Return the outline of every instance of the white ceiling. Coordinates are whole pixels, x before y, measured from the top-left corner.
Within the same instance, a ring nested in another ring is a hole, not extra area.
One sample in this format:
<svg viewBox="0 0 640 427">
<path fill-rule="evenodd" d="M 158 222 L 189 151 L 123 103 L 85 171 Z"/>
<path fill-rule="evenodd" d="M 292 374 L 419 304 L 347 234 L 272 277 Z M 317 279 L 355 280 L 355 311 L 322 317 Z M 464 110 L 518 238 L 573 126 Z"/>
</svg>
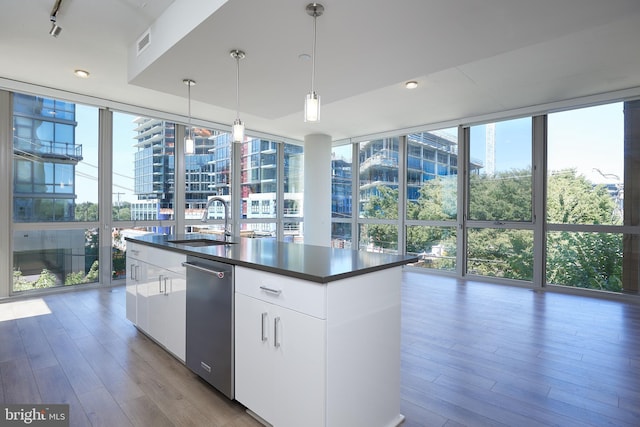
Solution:
<svg viewBox="0 0 640 427">
<path fill-rule="evenodd" d="M 325 12 L 317 21 L 316 91 L 322 96 L 322 120 L 318 123 L 304 123 L 302 118 L 303 98 L 310 88 L 311 61 L 298 56 L 311 53 L 313 20 L 304 10 L 308 0 L 63 0 L 56 22 L 64 29 L 57 39 L 49 35 L 49 15 L 55 0 L 0 1 L 0 87 L 16 89 L 28 83 L 186 116 L 187 107 L 185 78 L 194 79 L 192 113 L 195 118 L 229 125 L 235 117 L 235 61 L 228 55 L 231 49 L 243 49 L 248 56 L 240 63 L 240 115 L 248 129 L 300 140 L 310 133 L 327 133 L 333 140 L 514 110 L 615 91 L 640 95 L 640 0 L 403 0 L 368 2 L 361 0 L 324 0 Z M 150 46 L 136 57 L 136 40 L 150 28 Z M 71 72 L 78 67 L 92 72 L 89 79 L 78 79 Z M 414 90 L 403 89 L 406 80 L 416 80 L 421 84 Z"/>
</svg>

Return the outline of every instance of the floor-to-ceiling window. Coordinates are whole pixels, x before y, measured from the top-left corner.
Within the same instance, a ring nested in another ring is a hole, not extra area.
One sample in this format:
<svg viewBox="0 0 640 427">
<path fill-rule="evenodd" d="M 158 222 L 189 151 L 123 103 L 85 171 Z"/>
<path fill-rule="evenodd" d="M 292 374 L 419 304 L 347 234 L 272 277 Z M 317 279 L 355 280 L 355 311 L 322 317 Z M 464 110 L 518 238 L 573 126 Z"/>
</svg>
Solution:
<svg viewBox="0 0 640 427">
<path fill-rule="evenodd" d="M 625 164 L 624 143 L 625 130 L 623 103 L 606 105 L 549 114 L 548 119 L 548 142 L 546 218 L 548 223 L 546 239 L 546 283 L 620 292 L 622 288 L 623 234 L 611 226 L 622 226 L 624 214 L 624 168 Z"/>
<path fill-rule="evenodd" d="M 398 203 L 400 191 L 399 181 L 400 173 L 400 138 L 396 137 L 360 142 L 359 147 L 359 186 L 358 203 L 359 227 L 358 231 L 359 249 L 374 252 L 398 253 L 399 207 Z"/>
<path fill-rule="evenodd" d="M 149 233 L 170 233 L 174 230 L 175 208 L 175 160 L 176 124 L 165 120 L 122 112 L 112 112 L 112 153 L 113 161 L 111 174 L 112 186 L 111 196 L 112 210 L 112 234 L 111 238 L 112 256 L 112 279 L 121 279 L 125 276 L 126 238 Z"/>
<path fill-rule="evenodd" d="M 351 161 L 352 146 L 334 146 L 332 161 L 332 232 L 334 241 L 355 223 L 359 227 L 354 242 L 362 250 L 394 253 L 402 243 L 405 253 L 418 255 L 420 259 L 414 266 L 469 275 L 505 279 L 535 286 L 556 285 L 620 292 L 637 292 L 637 276 L 640 266 L 640 215 L 634 194 L 640 177 L 639 123 L 639 100 L 590 107 L 435 131 L 415 132 L 356 143 L 357 160 Z M 348 191 L 355 188 L 358 217 L 352 220 L 347 204 L 352 202 Z M 458 144 L 458 134 L 465 139 Z"/>
<path fill-rule="evenodd" d="M 332 217 L 331 236 L 332 247 L 345 248 L 351 248 L 352 242 L 352 231 L 353 203 L 354 201 L 352 188 L 353 178 L 353 148 L 352 144 L 348 144 L 332 148 L 331 187 L 331 213 Z"/>
<path fill-rule="evenodd" d="M 332 148 L 332 241 L 335 246 L 390 253 L 404 252 L 419 255 L 421 268 L 524 281 L 545 285 L 637 292 L 638 250 L 638 209 L 634 205 L 640 159 L 638 140 L 638 101 L 632 101 L 449 129 L 401 134 Z M 113 112 L 111 135 L 101 134 L 99 118 L 108 110 L 51 98 L 15 93 L 13 106 L 12 219 L 13 236 L 12 251 L 14 277 L 11 292 L 105 280 L 102 272 L 114 279 L 124 277 L 124 239 L 128 233 L 174 232 L 176 224 L 185 225 L 185 232 L 197 231 L 207 197 L 233 195 L 232 170 L 239 163 L 235 220 L 241 234 L 303 243 L 302 147 L 262 138 L 249 138 L 239 146 L 222 141 L 229 133 L 201 127 L 195 155 L 177 153 L 184 126 L 163 119 L 125 113 Z M 215 232 L 223 224 L 221 208 L 213 206 L 206 226 Z M 112 266 L 99 265 L 102 240 L 112 242 Z M 98 153 L 100 148 L 111 150 L 113 163 L 103 163 Z M 99 186 L 99 179 L 109 174 L 112 191 Z M 104 225 L 114 225 L 111 237 L 98 232 Z M 176 176 L 177 165 L 184 160 L 184 176 Z"/>
<path fill-rule="evenodd" d="M 98 221 L 98 108 L 55 99 L 17 93 L 14 95 L 13 110 L 13 275 L 12 291 L 17 292 L 43 288 L 90 283 L 98 280 L 98 252 L 99 248 Z"/>
<path fill-rule="evenodd" d="M 530 281 L 533 277 L 533 172 L 532 117 L 518 119 L 472 126 L 469 130 L 469 153 L 467 178 L 466 227 L 466 273 L 472 274 Z"/>
<path fill-rule="evenodd" d="M 191 135 L 194 142 L 194 151 L 184 155 L 185 163 L 185 197 L 183 213 L 185 221 L 185 232 L 201 232 L 222 235 L 224 231 L 224 225 L 225 213 L 231 218 L 234 214 L 234 206 L 232 202 L 232 184 L 233 144 L 230 133 L 210 128 L 194 127 L 191 131 Z M 228 205 L 226 213 L 222 201 L 209 203 L 209 198 L 217 197 L 223 200 Z"/>
<path fill-rule="evenodd" d="M 457 251 L 458 169 L 458 128 L 451 128 L 442 130 L 418 132 L 407 135 L 406 160 L 406 253 L 420 256 L 420 261 L 413 266 L 443 270 L 455 271 L 457 264 Z"/>
<path fill-rule="evenodd" d="M 304 224 L 303 220 L 304 206 L 303 194 L 304 192 L 304 158 L 303 147 L 287 143 L 281 143 L 283 154 L 283 182 L 282 189 L 283 193 L 282 216 L 282 240 L 286 242 L 304 243 Z"/>
</svg>

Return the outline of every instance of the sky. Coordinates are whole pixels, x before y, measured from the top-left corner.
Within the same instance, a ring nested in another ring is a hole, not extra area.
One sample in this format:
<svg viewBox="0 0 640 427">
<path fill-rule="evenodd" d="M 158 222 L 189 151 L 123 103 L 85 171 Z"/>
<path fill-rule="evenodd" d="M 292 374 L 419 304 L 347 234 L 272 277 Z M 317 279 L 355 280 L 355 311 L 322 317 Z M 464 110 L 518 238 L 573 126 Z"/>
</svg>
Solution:
<svg viewBox="0 0 640 427">
<path fill-rule="evenodd" d="M 606 105 L 548 114 L 548 163 L 547 168 L 550 172 L 573 168 L 593 183 L 611 183 L 622 182 L 624 170 L 623 158 L 624 130 L 623 103 L 615 103 Z M 496 123 L 495 129 L 495 169 L 499 171 L 529 167 L 531 163 L 531 118 L 523 118 Z M 479 159 L 486 163 L 485 145 L 486 125 L 480 125 L 471 127 L 471 159 Z"/>
<path fill-rule="evenodd" d="M 98 108 L 76 104 L 76 120 L 79 124 L 76 128 L 76 144 L 83 144 L 83 161 L 76 167 L 76 185 L 77 203 L 82 203 L 87 201 L 97 203 L 98 195 Z M 113 200 L 115 205 L 118 200 L 132 202 L 137 200 L 133 193 L 134 185 L 134 154 L 136 150 L 133 146 L 135 142 L 135 136 L 133 119 L 138 116 L 114 112 L 113 117 L 114 146 L 113 159 Z"/>
</svg>

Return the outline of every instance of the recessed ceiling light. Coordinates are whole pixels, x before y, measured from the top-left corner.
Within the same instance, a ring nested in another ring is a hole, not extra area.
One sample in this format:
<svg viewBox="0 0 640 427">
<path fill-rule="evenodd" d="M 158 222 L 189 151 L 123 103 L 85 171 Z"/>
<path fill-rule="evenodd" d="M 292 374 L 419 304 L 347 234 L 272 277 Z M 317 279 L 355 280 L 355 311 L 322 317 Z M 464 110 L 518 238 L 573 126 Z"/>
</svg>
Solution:
<svg viewBox="0 0 640 427">
<path fill-rule="evenodd" d="M 74 73 L 77 77 L 84 78 L 88 78 L 90 74 L 88 71 L 80 69 L 76 69 L 75 71 L 74 69 Z"/>
<path fill-rule="evenodd" d="M 418 82 L 416 81 L 408 81 L 405 83 L 405 87 L 408 89 L 413 89 L 417 88 L 418 84 Z"/>
</svg>

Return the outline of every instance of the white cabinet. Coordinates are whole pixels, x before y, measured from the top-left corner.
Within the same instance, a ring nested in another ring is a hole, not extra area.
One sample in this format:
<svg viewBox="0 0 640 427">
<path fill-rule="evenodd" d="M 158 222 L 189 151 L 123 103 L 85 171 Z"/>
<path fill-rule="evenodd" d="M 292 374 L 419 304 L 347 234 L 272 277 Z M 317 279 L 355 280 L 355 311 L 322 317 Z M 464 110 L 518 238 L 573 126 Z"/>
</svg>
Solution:
<svg viewBox="0 0 640 427">
<path fill-rule="evenodd" d="M 130 247 L 127 252 L 126 261 L 126 318 L 133 323 L 137 325 L 137 286 L 140 281 L 143 281 L 146 274 L 146 269 L 141 269 L 141 263 L 137 256 L 139 251 L 135 247 L 139 246 L 130 243 L 128 244 L 134 247 L 134 249 Z"/>
<path fill-rule="evenodd" d="M 235 377 L 236 399 L 273 426 L 299 426 L 312 427 L 325 425 L 326 403 L 326 308 L 325 300 L 326 287 L 320 284 L 290 278 L 265 272 L 236 267 L 235 331 L 236 355 Z"/>
<path fill-rule="evenodd" d="M 138 327 L 181 360 L 185 361 L 186 343 L 186 272 L 182 262 L 186 261 L 186 255 L 128 242 L 127 267 L 127 318 Z M 129 253 L 133 254 L 130 261 Z"/>
<path fill-rule="evenodd" d="M 398 425 L 404 420 L 400 412 L 400 298 L 401 266 L 322 284 L 235 266 L 235 397 L 249 410 L 275 427 L 319 426 L 328 427 L 389 427 Z"/>
<path fill-rule="evenodd" d="M 325 321 L 278 305 L 238 293 L 235 300 L 236 316 L 236 348 L 235 377 L 236 399 L 274 426 L 324 426 L 325 402 L 325 343 L 326 325 Z"/>
</svg>

